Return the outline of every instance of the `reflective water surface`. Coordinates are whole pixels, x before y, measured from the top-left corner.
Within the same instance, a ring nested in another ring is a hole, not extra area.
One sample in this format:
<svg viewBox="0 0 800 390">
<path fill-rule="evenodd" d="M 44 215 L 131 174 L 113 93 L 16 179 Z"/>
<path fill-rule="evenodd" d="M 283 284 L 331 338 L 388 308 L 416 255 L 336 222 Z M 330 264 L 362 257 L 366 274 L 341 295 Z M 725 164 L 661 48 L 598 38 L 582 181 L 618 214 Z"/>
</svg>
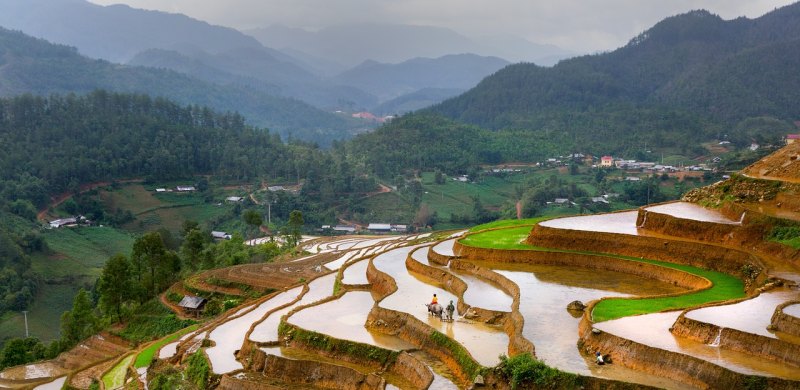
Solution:
<svg viewBox="0 0 800 390">
<path fill-rule="evenodd" d="M 784 307 L 783 312 L 786 314 L 791 316 L 800 318 L 800 304 L 795 304 Z"/>
<path fill-rule="evenodd" d="M 354 341 L 374 345 L 393 350 L 401 350 L 413 348 L 412 345 L 396 337 L 378 333 L 371 332 L 364 327 L 367 317 L 375 302 L 370 292 L 362 291 L 353 291 L 344 294 L 339 298 L 295 313 L 286 321 L 304 329 L 319 332 L 340 339 Z"/>
<path fill-rule="evenodd" d="M 708 209 L 694 203 L 686 202 L 675 202 L 645 208 L 646 210 L 662 214 L 670 215 L 679 218 L 708 222 L 724 224 L 739 224 L 739 221 L 735 221 L 728 218 L 721 214 L 718 210 Z"/>
<path fill-rule="evenodd" d="M 363 285 L 369 283 L 366 276 L 366 271 L 369 264 L 369 260 L 362 260 L 354 264 L 350 265 L 344 270 L 342 279 L 342 283 L 352 285 Z"/>
<path fill-rule="evenodd" d="M 39 385 L 34 388 L 36 390 L 61 390 L 66 382 L 67 377 L 63 376 L 58 378 L 53 381 L 43 384 Z"/>
<path fill-rule="evenodd" d="M 253 341 L 258 342 L 269 342 L 278 341 L 277 332 L 281 317 L 296 307 L 309 304 L 320 300 L 333 294 L 333 287 L 336 275 L 334 273 L 315 279 L 308 284 L 309 290 L 297 303 L 271 313 L 268 317 L 255 326 L 249 338 Z"/>
<path fill-rule="evenodd" d="M 234 353 L 241 348 L 246 334 L 253 323 L 259 320 L 268 312 L 288 303 L 297 298 L 298 294 L 302 291 L 302 287 L 297 287 L 279 294 L 271 299 L 264 302 L 251 311 L 228 321 L 218 326 L 210 332 L 208 338 L 215 342 L 215 346 L 205 349 L 213 370 L 217 374 L 222 374 L 244 368 L 236 359 Z"/>
<path fill-rule="evenodd" d="M 595 324 L 595 328 L 645 345 L 693 356 L 740 373 L 755 375 L 772 376 L 795 380 L 800 380 L 800 370 L 758 357 L 708 345 L 691 340 L 674 336 L 669 330 L 681 312 L 675 312 L 657 313 L 623 318 Z"/>
<path fill-rule="evenodd" d="M 734 304 L 709 307 L 693 310 L 687 313 L 687 317 L 693 319 L 727 328 L 735 329 L 772 338 L 777 337 L 767 329 L 771 322 L 771 318 L 777 306 L 788 301 L 800 299 L 800 290 L 793 290 L 786 288 L 780 288 L 761 293 L 758 297 Z"/>
<path fill-rule="evenodd" d="M 570 217 L 554 219 L 540 222 L 539 225 L 553 228 L 613 233 L 633 235 L 639 235 L 636 223 L 638 211 L 628 211 L 615 213 Z"/>
<path fill-rule="evenodd" d="M 463 320 L 459 320 L 449 323 L 441 321 L 437 318 L 428 317 L 424 304 L 430 302 L 433 294 L 438 293 L 440 303 L 446 302 L 457 299 L 443 290 L 439 281 L 410 273 L 405 266 L 405 258 L 415 247 L 406 247 L 392 250 L 374 258 L 373 262 L 376 268 L 392 276 L 399 289 L 379 303 L 381 307 L 408 313 L 464 345 L 476 360 L 484 366 L 494 366 L 499 362 L 498 355 L 507 354 L 508 346 L 508 337 L 500 328 Z"/>
</svg>

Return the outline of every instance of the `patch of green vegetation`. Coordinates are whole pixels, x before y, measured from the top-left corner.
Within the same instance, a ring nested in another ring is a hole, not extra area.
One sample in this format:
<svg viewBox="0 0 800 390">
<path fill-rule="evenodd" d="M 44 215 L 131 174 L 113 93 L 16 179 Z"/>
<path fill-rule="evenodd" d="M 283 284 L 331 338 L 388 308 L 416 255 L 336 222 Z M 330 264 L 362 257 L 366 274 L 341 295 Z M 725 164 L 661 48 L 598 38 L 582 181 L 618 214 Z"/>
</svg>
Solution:
<svg viewBox="0 0 800 390">
<path fill-rule="evenodd" d="M 475 226 L 469 229 L 469 232 L 476 232 L 484 230 L 501 228 L 506 227 L 522 226 L 526 226 L 530 227 L 546 219 L 547 218 L 541 217 L 536 218 L 522 219 L 513 219 L 499 220 L 480 225 Z"/>
<path fill-rule="evenodd" d="M 368 344 L 334 338 L 324 334 L 295 327 L 282 321 L 279 326 L 278 332 L 282 339 L 289 338 L 293 340 L 319 350 L 348 355 L 358 359 L 367 359 L 378 363 L 383 366 L 387 366 L 396 360 L 399 352 L 389 350 Z"/>
<path fill-rule="evenodd" d="M 131 235 L 116 229 L 108 227 L 83 227 L 79 228 L 66 228 L 47 230 L 42 235 L 48 247 L 52 253 L 48 255 L 40 254 L 32 257 L 32 269 L 45 278 L 59 278 L 67 276 L 82 275 L 97 276 L 108 258 L 119 253 L 129 255 L 131 250 L 134 239 Z"/>
<path fill-rule="evenodd" d="M 128 367 L 129 367 L 135 356 L 132 353 L 123 359 L 108 372 L 103 376 L 102 380 L 106 389 L 115 389 L 120 388 L 124 385 Z"/>
<path fill-rule="evenodd" d="M 544 362 L 537 360 L 529 353 L 523 353 L 510 358 L 504 355 L 500 356 L 499 370 L 511 385 L 511 389 L 524 388 L 559 389 L 579 389 L 583 388 L 583 379 L 578 375 L 561 371 L 555 368 L 547 366 Z"/>
<path fill-rule="evenodd" d="M 800 226 L 779 226 L 773 228 L 768 237 L 770 241 L 778 242 L 778 243 L 789 246 L 796 249 L 800 249 Z"/>
<path fill-rule="evenodd" d="M 144 304 L 133 314 L 131 318 L 126 324 L 125 328 L 120 331 L 115 333 L 129 341 L 136 343 L 144 342 L 165 336 L 196 323 L 195 321 L 188 319 L 183 320 L 178 318 L 175 314 L 161 304 L 157 297 Z"/>
<path fill-rule="evenodd" d="M 434 330 L 430 335 L 430 339 L 436 344 L 450 351 L 453 357 L 466 375 L 470 378 L 474 378 L 475 376 L 483 371 L 483 367 L 475 361 L 466 349 L 461 344 L 438 331 Z"/>
<path fill-rule="evenodd" d="M 152 361 L 156 351 L 160 350 L 163 346 L 172 342 L 184 335 L 197 329 L 200 325 L 194 324 L 159 340 L 159 341 L 153 343 L 139 353 L 134 363 L 134 367 L 137 368 L 145 367 L 149 366 Z"/>
<path fill-rule="evenodd" d="M 470 235 L 460 240 L 462 244 L 475 247 L 511 250 L 531 250 L 536 248 L 523 242 L 529 235 L 532 226 L 526 225 L 524 226 L 516 226 L 505 229 L 490 230 L 475 234 Z"/>
<path fill-rule="evenodd" d="M 647 259 L 593 252 L 561 250 L 537 247 L 521 243 L 527 236 L 530 230 L 528 226 L 486 231 L 471 235 L 461 240 L 464 245 L 485 248 L 513 250 L 531 250 L 555 252 L 585 254 L 618 258 L 630 261 L 642 262 L 679 270 L 705 278 L 712 282 L 712 287 L 708 289 L 676 296 L 638 299 L 615 298 L 603 300 L 596 305 L 592 313 L 594 321 L 599 322 L 639 314 L 653 313 L 667 310 L 687 308 L 707 303 L 740 298 L 745 296 L 744 283 L 739 279 L 727 274 L 691 266 Z"/>
<path fill-rule="evenodd" d="M 71 309 L 72 305 L 72 299 L 80 287 L 85 287 L 78 283 L 63 283 L 59 284 L 41 283 L 33 303 L 28 309 L 27 317 L 30 335 L 38 338 L 46 343 L 60 338 L 60 329 L 59 324 L 62 313 Z M 25 325 L 22 313 L 16 312 L 8 312 L 0 320 L 0 340 L 5 340 L 12 337 L 25 337 Z"/>
<path fill-rule="evenodd" d="M 188 379 L 194 383 L 199 389 L 206 389 L 211 373 L 210 365 L 202 350 L 199 350 L 190 356 L 188 360 L 188 366 L 186 372 Z"/>
</svg>

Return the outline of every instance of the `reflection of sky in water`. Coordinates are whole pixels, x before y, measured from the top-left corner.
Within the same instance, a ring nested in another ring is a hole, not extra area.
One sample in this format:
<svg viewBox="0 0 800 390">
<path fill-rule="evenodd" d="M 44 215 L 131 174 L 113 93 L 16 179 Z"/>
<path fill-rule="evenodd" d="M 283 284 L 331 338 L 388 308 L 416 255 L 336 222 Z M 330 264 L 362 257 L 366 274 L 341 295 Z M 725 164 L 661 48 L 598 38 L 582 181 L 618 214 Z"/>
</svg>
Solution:
<svg viewBox="0 0 800 390">
<path fill-rule="evenodd" d="M 369 283 L 366 276 L 366 271 L 370 261 L 365 259 L 358 262 L 349 266 L 344 270 L 342 279 L 342 283 L 352 285 L 361 284 L 361 285 Z"/>
<path fill-rule="evenodd" d="M 800 304 L 795 304 L 787 306 L 783 310 L 783 312 L 791 316 L 800 318 Z"/>
<path fill-rule="evenodd" d="M 257 342 L 268 342 L 277 341 L 277 330 L 281 317 L 296 307 L 309 304 L 315 302 L 332 295 L 334 282 L 336 274 L 333 273 L 313 280 L 309 284 L 309 289 L 297 303 L 272 313 L 265 319 L 254 327 L 253 331 L 250 336 L 250 340 Z"/>
<path fill-rule="evenodd" d="M 758 297 L 734 304 L 709 307 L 691 311 L 687 313 L 687 317 L 693 319 L 727 328 L 735 329 L 772 338 L 777 337 L 766 329 L 771 324 L 771 318 L 777 306 L 785 302 L 800 299 L 800 291 L 783 288 L 761 293 Z"/>
<path fill-rule="evenodd" d="M 297 312 L 288 318 L 287 322 L 308 330 L 319 332 L 336 338 L 370 344 L 393 350 L 411 349 L 413 346 L 396 337 L 382 334 L 369 332 L 364 326 L 368 315 L 374 304 L 374 300 L 370 292 L 360 291 L 355 291 L 347 293 L 335 300 Z"/>
<path fill-rule="evenodd" d="M 63 376 L 51 382 L 46 383 L 35 387 L 34 390 L 61 390 L 65 383 L 67 378 L 66 376 Z"/>
<path fill-rule="evenodd" d="M 726 224 L 738 224 L 738 221 L 731 220 L 724 216 L 717 210 L 707 209 L 694 203 L 684 202 L 675 202 L 645 208 L 649 211 L 657 213 L 669 215 L 678 218 L 707 222 Z"/>
<path fill-rule="evenodd" d="M 252 324 L 260 319 L 268 312 L 278 307 L 286 304 L 297 298 L 298 294 L 302 291 L 302 287 L 297 287 L 279 294 L 273 298 L 261 304 L 253 310 L 239 317 L 230 320 L 218 326 L 209 334 L 209 338 L 217 344 L 205 350 L 212 365 L 214 373 L 221 374 L 244 368 L 235 358 L 234 354 L 236 350 L 240 349 L 243 343 L 245 335 L 249 330 Z"/>
<path fill-rule="evenodd" d="M 567 305 L 576 299 L 584 303 L 603 297 L 660 294 L 684 291 L 668 284 L 611 271 L 540 265 L 498 265 L 485 264 L 497 272 L 515 282 L 520 288 L 520 311 L 525 319 L 523 335 L 535 344 L 537 356 L 553 366 L 568 371 L 587 375 L 591 374 L 586 361 L 579 352 L 577 347 L 579 318 L 573 317 L 566 309 Z"/>
<path fill-rule="evenodd" d="M 438 244 L 433 247 L 433 251 L 441 255 L 448 256 L 454 256 L 453 247 L 456 239 L 451 239 L 442 242 Z"/>
<path fill-rule="evenodd" d="M 560 218 L 540 222 L 539 225 L 552 228 L 615 233 L 633 235 L 638 235 L 636 224 L 638 211 L 630 211 L 615 213 L 583 216 Z"/>
<path fill-rule="evenodd" d="M 681 312 L 668 312 L 628 317 L 595 324 L 595 328 L 648 346 L 681 353 L 699 358 L 740 373 L 754 375 L 775 376 L 795 380 L 800 380 L 800 370 L 779 363 L 754 356 L 708 345 L 684 338 L 674 336 L 669 330 Z"/>
<path fill-rule="evenodd" d="M 429 318 L 423 303 L 429 303 L 434 292 L 438 294 L 440 303 L 446 303 L 451 299 L 456 300 L 453 296 L 443 290 L 437 281 L 418 275 L 411 275 L 406 268 L 405 261 L 407 256 L 415 247 L 407 247 L 393 250 L 378 256 L 372 261 L 377 269 L 393 277 L 398 287 L 397 291 L 387 297 L 380 303 L 381 307 L 409 313 L 443 333 L 464 345 L 478 362 L 486 366 L 493 366 L 499 362 L 498 355 L 507 354 L 508 346 L 508 337 L 501 329 L 478 323 L 470 323 L 458 321 L 451 323 L 442 322 L 435 318 Z"/>
</svg>

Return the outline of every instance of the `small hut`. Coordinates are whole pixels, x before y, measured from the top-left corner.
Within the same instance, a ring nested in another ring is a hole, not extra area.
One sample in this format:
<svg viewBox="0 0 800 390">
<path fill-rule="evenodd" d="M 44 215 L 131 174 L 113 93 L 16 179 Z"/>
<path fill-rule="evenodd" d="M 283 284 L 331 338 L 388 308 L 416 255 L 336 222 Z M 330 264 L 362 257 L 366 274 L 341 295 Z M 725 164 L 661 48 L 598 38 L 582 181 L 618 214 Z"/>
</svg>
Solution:
<svg viewBox="0 0 800 390">
<path fill-rule="evenodd" d="M 187 315 L 193 315 L 197 318 L 201 314 L 207 302 L 205 298 L 194 296 L 189 295 L 185 295 L 181 301 L 179 302 L 178 306 L 182 308 Z"/>
</svg>

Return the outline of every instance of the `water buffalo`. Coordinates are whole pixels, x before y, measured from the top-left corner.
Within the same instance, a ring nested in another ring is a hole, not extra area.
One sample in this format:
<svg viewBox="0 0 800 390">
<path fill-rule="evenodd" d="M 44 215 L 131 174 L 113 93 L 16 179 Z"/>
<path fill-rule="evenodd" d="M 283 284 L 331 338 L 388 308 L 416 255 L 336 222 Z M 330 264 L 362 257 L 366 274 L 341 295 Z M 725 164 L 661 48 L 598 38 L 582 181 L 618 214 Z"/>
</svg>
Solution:
<svg viewBox="0 0 800 390">
<path fill-rule="evenodd" d="M 438 304 L 425 304 L 428 310 L 429 315 L 432 315 L 437 317 L 442 320 L 442 316 L 443 310 L 442 306 L 437 303 Z"/>
</svg>

